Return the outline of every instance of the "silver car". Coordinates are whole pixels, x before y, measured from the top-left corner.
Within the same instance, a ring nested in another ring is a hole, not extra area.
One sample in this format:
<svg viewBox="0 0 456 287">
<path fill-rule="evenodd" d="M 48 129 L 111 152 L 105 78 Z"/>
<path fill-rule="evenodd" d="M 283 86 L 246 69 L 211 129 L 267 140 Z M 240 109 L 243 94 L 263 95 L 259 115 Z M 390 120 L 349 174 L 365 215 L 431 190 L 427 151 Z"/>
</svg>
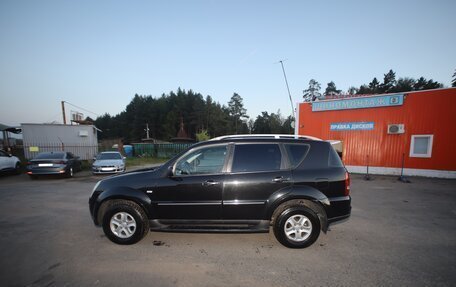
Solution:
<svg viewBox="0 0 456 287">
<path fill-rule="evenodd" d="M 92 167 L 92 174 L 99 174 L 116 173 L 125 172 L 126 168 L 125 160 L 126 158 L 122 156 L 119 152 L 100 152 L 94 159 Z"/>
</svg>

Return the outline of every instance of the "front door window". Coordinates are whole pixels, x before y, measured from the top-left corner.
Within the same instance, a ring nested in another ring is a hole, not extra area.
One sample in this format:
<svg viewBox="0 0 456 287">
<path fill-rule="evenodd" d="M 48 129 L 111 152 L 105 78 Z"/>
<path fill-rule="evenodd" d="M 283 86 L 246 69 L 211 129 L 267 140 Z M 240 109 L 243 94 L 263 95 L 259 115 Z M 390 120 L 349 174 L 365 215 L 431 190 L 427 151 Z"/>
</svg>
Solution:
<svg viewBox="0 0 456 287">
<path fill-rule="evenodd" d="M 184 158 L 179 159 L 175 165 L 174 175 L 179 176 L 199 175 L 210 174 L 217 174 L 221 173 L 224 165 L 227 152 L 227 148 L 226 144 L 221 146 L 215 146 L 203 148 L 191 152 L 183 157 Z"/>
</svg>

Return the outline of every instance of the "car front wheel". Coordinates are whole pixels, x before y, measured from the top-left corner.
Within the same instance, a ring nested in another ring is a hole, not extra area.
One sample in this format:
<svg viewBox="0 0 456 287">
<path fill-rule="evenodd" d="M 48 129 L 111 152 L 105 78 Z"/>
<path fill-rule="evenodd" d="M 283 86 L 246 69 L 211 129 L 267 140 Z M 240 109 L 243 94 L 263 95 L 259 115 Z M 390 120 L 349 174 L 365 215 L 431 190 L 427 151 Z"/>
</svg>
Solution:
<svg viewBox="0 0 456 287">
<path fill-rule="evenodd" d="M 103 229 L 106 236 L 114 243 L 126 245 L 135 243 L 141 240 L 149 231 L 149 223 L 146 215 L 140 206 L 133 202 L 121 200 L 115 202 L 108 207 L 103 217 Z"/>
<path fill-rule="evenodd" d="M 16 162 L 14 173 L 15 171 L 15 175 L 16 173 L 17 175 L 21 173 L 21 166 L 19 162 L 17 164 Z"/>
<path fill-rule="evenodd" d="M 275 236 L 280 243 L 287 247 L 294 248 L 304 248 L 310 246 L 318 239 L 320 232 L 320 222 L 315 212 L 309 208 L 304 206 L 293 206 L 284 210 L 278 217 L 274 224 L 274 232 Z"/>
</svg>

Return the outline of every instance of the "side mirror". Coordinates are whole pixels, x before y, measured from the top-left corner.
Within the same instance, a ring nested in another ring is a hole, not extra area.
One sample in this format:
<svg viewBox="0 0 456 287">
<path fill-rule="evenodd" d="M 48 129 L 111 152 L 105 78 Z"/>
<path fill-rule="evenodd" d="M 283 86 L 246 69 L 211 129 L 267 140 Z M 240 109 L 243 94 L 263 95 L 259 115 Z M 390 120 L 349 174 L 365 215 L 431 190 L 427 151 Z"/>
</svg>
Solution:
<svg viewBox="0 0 456 287">
<path fill-rule="evenodd" d="M 124 157 L 122 157 L 123 160 L 127 160 L 126 159 L 125 155 Z"/>
<path fill-rule="evenodd" d="M 166 173 L 167 177 L 172 177 L 174 175 L 173 172 L 173 165 L 169 166 L 168 165 L 167 171 L 167 175 Z"/>
<path fill-rule="evenodd" d="M 93 161 L 96 161 L 96 157 L 93 157 Z"/>
<path fill-rule="evenodd" d="M 8 157 L 12 157 L 13 155 L 12 154 L 8 154 Z"/>
</svg>

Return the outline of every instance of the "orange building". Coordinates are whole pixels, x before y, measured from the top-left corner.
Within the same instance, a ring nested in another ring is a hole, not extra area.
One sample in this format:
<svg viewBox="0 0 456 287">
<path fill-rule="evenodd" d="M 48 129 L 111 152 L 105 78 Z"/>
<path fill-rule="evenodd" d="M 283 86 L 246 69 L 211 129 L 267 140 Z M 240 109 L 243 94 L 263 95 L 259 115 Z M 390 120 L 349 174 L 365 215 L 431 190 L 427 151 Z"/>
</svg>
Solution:
<svg viewBox="0 0 456 287">
<path fill-rule="evenodd" d="M 369 165 L 369 173 L 400 175 L 402 166 L 404 167 L 404 175 L 410 175 L 447 178 L 456 178 L 456 88 L 448 88 L 432 90 L 400 93 L 326 100 L 299 104 L 296 132 L 321 138 L 325 140 L 338 140 L 342 142 L 341 150 L 343 159 L 349 171 L 357 173 L 365 173 Z"/>
</svg>

